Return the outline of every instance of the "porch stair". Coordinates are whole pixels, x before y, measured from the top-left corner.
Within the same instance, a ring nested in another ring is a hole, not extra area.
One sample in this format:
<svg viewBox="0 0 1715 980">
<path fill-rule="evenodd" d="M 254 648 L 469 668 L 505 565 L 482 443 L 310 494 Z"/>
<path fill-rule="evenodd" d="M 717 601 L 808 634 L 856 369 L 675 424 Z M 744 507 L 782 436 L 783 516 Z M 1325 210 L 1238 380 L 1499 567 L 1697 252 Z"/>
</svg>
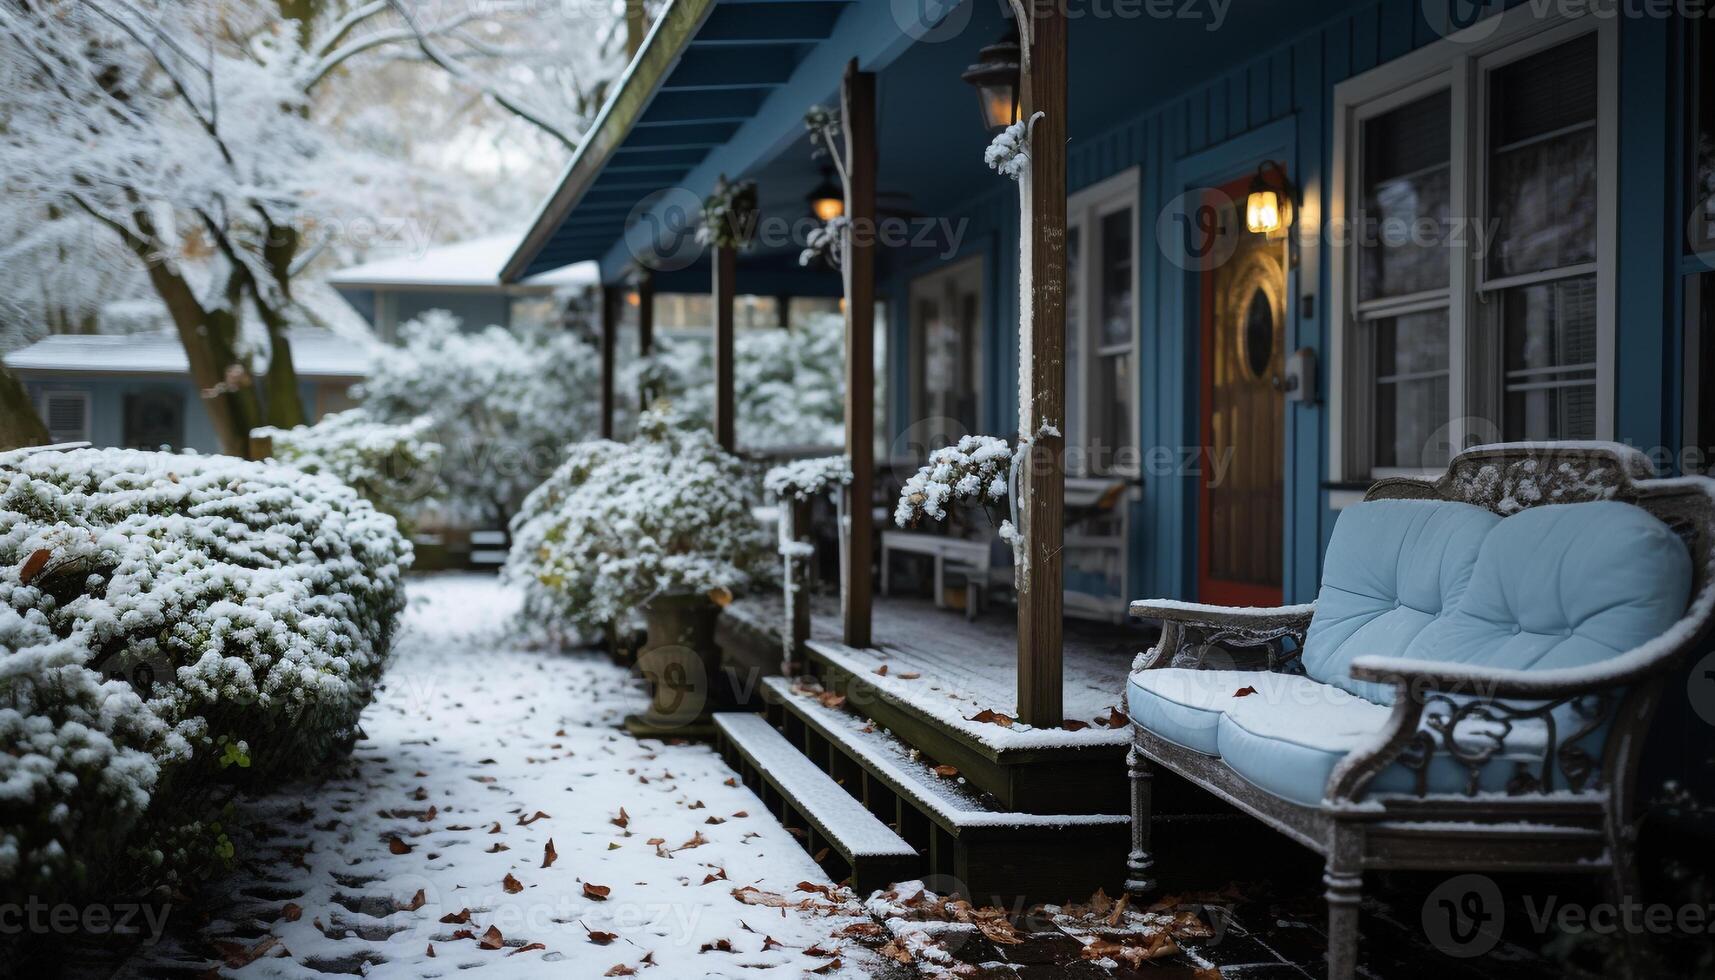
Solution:
<svg viewBox="0 0 1715 980">
<path fill-rule="evenodd" d="M 827 687 L 846 696 L 869 716 L 919 750 L 958 768 L 970 782 L 993 796 L 1005 811 L 1042 814 L 1128 813 L 1127 784 L 1124 777 L 1127 746 L 1122 735 L 1061 745 L 997 746 L 968 730 L 972 727 L 953 724 L 926 709 L 921 699 L 902 696 L 874 674 L 880 653 L 850 648 L 834 640 L 813 638 L 806 643 L 808 670 Z M 976 662 L 976 650 L 961 650 L 961 637 L 943 634 L 936 637 L 949 664 Z M 960 677 L 951 666 L 943 673 L 933 664 L 919 668 L 931 677 Z"/>
<path fill-rule="evenodd" d="M 889 825 L 912 846 L 915 863 L 910 877 L 924 878 L 931 889 L 944 894 L 957 892 L 981 904 L 1056 902 L 1087 896 L 1098 885 L 1113 886 L 1122 872 L 1129 836 L 1129 818 L 1123 809 L 1105 814 L 1040 814 L 1008 811 L 992 796 L 959 777 L 941 775 L 906 742 L 851 711 L 801 690 L 789 679 L 774 676 L 761 682 L 766 724 L 777 727 L 792 750 L 843 789 L 857 805 Z"/>
<path fill-rule="evenodd" d="M 719 745 L 729 764 L 787 827 L 802 830 L 804 846 L 836 880 L 849 876 L 854 889 L 863 894 L 917 876 L 918 852 L 809 760 L 763 717 L 746 711 L 714 714 Z"/>
</svg>

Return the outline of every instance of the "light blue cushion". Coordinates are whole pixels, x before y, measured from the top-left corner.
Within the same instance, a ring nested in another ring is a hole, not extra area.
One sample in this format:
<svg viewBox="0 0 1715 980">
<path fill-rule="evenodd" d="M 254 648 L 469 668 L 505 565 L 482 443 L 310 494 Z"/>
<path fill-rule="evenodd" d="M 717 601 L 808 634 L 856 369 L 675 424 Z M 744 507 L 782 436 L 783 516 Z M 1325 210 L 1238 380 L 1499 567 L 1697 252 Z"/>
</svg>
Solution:
<svg viewBox="0 0 1715 980">
<path fill-rule="evenodd" d="M 1159 668 L 1133 672 L 1128 681 L 1128 716 L 1138 725 L 1159 736 L 1205 755 L 1217 756 L 1217 727 L 1221 714 L 1240 701 L 1254 699 L 1265 703 L 1287 705 L 1320 703 L 1322 684 L 1303 676 L 1263 671 L 1236 671 Z M 1248 688 L 1254 691 L 1241 697 L 1237 693 Z M 1349 699 L 1353 696 L 1334 688 L 1335 692 Z"/>
<path fill-rule="evenodd" d="M 1606 660 L 1666 631 L 1686 611 L 1692 579 L 1690 555 L 1682 540 L 1658 519 L 1632 504 L 1604 501 L 1528 508 L 1501 521 L 1485 538 L 1467 589 L 1450 612 L 1424 628 L 1402 653 L 1407 657 L 1518 670 L 1578 667 Z"/>
<path fill-rule="evenodd" d="M 1365 701 L 1329 684 L 1321 704 L 1282 706 L 1245 698 L 1221 716 L 1217 726 L 1217 748 L 1222 761 L 1249 782 L 1274 795 L 1308 806 L 1320 805 L 1333 770 L 1351 750 L 1371 742 L 1386 725 L 1393 709 Z M 1519 722 L 1505 740 L 1510 752 L 1497 755 L 1479 770 L 1478 791 L 1504 793 L 1520 762 L 1530 765 L 1540 761 L 1546 728 L 1538 721 Z M 1429 794 L 1464 794 L 1468 787 L 1469 771 L 1442 751 L 1431 760 L 1425 788 Z M 1397 762 L 1383 770 L 1369 785 L 1365 794 L 1417 794 L 1418 774 Z"/>
<path fill-rule="evenodd" d="M 1422 632 L 1463 596 L 1484 539 L 1502 519 L 1486 509 L 1469 504 L 1441 501 L 1387 500 L 1358 503 L 1341 511 L 1325 557 L 1323 579 L 1302 659 L 1307 673 L 1313 678 L 1337 686 L 1379 704 L 1392 704 L 1392 688 L 1352 680 L 1350 662 L 1362 655 L 1402 656 Z"/>
</svg>

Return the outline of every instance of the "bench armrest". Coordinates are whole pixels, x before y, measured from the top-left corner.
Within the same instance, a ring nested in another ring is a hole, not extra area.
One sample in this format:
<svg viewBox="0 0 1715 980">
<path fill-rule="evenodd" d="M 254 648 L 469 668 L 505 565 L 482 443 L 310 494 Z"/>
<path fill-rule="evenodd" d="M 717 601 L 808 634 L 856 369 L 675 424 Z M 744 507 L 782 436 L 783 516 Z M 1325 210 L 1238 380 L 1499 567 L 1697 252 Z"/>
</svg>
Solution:
<svg viewBox="0 0 1715 980">
<path fill-rule="evenodd" d="M 1233 607 L 1168 600 L 1135 600 L 1129 606 L 1130 615 L 1136 618 L 1151 618 L 1196 628 L 1217 629 L 1271 630 L 1286 627 L 1306 630 L 1314 611 L 1314 604 L 1273 607 Z"/>
<path fill-rule="evenodd" d="M 1629 689 L 1671 664 L 1672 658 L 1652 657 L 1651 643 L 1605 663 L 1583 668 L 1529 671 L 1378 656 L 1359 657 L 1350 667 L 1353 679 L 1394 687 L 1393 715 L 1369 744 L 1353 749 L 1332 772 L 1324 797 L 1337 805 L 1354 803 L 1364 795 L 1370 782 L 1390 765 L 1400 763 L 1415 773 L 1419 796 L 1426 793 L 1430 765 L 1438 756 L 1465 768 L 1464 796 L 1476 796 L 1483 769 L 1503 754 L 1514 761 L 1515 772 L 1509 781 L 1508 793 L 1545 793 L 1563 789 L 1580 792 L 1590 787 L 1599 767 L 1597 757 L 1581 742 L 1610 721 L 1618 732 L 1629 713 L 1619 711 Z M 1612 783 L 1618 774 L 1605 773 L 1602 781 Z M 1515 734 L 1528 729 L 1535 735 Z"/>
<path fill-rule="evenodd" d="M 1275 607 L 1231 607 L 1166 600 L 1138 600 L 1130 604 L 1130 612 L 1133 617 L 1160 619 L 1163 625 L 1161 639 L 1145 666 L 1151 668 L 1177 665 L 1182 648 L 1192 644 L 1200 648 L 1193 664 L 1178 663 L 1203 669 L 1216 667 L 1205 656 L 1209 649 L 1223 643 L 1240 647 L 1260 647 L 1290 636 L 1301 650 L 1314 610 L 1313 604 Z M 1281 664 L 1272 645 L 1266 658 L 1266 669 L 1277 669 Z M 1232 667 L 1243 666 L 1234 660 Z"/>
</svg>

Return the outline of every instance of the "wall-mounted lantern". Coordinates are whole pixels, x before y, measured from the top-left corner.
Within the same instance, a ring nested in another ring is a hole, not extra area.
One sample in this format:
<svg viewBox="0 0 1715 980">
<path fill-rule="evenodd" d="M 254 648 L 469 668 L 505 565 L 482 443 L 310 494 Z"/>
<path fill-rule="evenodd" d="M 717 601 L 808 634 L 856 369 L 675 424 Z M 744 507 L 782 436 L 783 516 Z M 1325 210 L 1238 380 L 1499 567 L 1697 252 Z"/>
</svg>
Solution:
<svg viewBox="0 0 1715 980">
<path fill-rule="evenodd" d="M 845 206 L 843 191 L 834 180 L 831 168 L 823 166 L 821 180 L 809 194 L 807 198 L 811 212 L 821 221 L 825 223 L 843 215 Z"/>
<path fill-rule="evenodd" d="M 1249 188 L 1246 205 L 1246 226 L 1251 233 L 1273 235 L 1290 226 L 1293 219 L 1293 202 L 1296 191 L 1277 163 L 1266 159 L 1258 168 Z"/>
<path fill-rule="evenodd" d="M 962 79 L 977 88 L 983 125 L 988 131 L 999 131 L 1020 120 L 1021 50 L 1016 26 L 1011 26 L 1000 39 L 978 51 L 978 61 L 961 74 Z"/>
</svg>

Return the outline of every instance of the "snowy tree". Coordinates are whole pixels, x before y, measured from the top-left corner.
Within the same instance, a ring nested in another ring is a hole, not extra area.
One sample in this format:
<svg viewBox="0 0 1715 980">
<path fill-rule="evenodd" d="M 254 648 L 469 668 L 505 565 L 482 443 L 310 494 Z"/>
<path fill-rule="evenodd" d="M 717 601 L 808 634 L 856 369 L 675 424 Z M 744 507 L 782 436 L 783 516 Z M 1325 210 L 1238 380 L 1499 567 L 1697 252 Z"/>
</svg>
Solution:
<svg viewBox="0 0 1715 980">
<path fill-rule="evenodd" d="M 0 320 L 85 325 L 109 299 L 144 285 L 179 335 L 223 449 L 242 452 L 250 429 L 265 422 L 290 426 L 303 420 L 286 330 L 322 320 L 300 279 L 318 256 L 357 252 L 400 227 L 470 226 L 469 192 L 429 170 L 409 168 L 364 137 L 372 115 L 347 80 L 362 71 L 430 66 L 440 79 L 497 106 L 550 138 L 562 151 L 572 146 L 618 68 L 624 41 L 620 11 L 569 6 L 546 18 L 528 5 L 474 4 L 452 8 L 423 0 L 279 0 L 275 3 L 236 3 L 229 0 L 0 0 L 0 182 L 6 200 L 0 215 Z M 560 73 L 548 109 L 533 105 L 519 92 L 541 89 L 549 64 Z"/>
<path fill-rule="evenodd" d="M 734 341 L 734 380 L 737 438 L 742 445 L 753 448 L 842 445 L 844 441 L 844 325 L 841 316 L 827 314 L 810 317 L 790 331 L 771 329 L 741 332 Z M 631 389 L 645 381 L 692 424 L 707 425 L 712 416 L 713 374 L 711 347 L 698 339 L 657 339 L 657 351 L 632 367 L 639 375 Z"/>
<path fill-rule="evenodd" d="M 522 499 L 559 465 L 567 441 L 590 436 L 598 430 L 597 405 L 591 395 L 599 386 L 596 350 L 569 330 L 487 328 L 475 333 L 461 333 L 459 320 L 441 310 L 402 325 L 400 347 L 378 360 L 367 381 L 357 389 L 366 415 L 374 421 L 408 425 L 425 416 L 433 422 L 421 435 L 442 446 L 439 481 L 445 504 L 455 517 L 504 527 Z"/>
</svg>

